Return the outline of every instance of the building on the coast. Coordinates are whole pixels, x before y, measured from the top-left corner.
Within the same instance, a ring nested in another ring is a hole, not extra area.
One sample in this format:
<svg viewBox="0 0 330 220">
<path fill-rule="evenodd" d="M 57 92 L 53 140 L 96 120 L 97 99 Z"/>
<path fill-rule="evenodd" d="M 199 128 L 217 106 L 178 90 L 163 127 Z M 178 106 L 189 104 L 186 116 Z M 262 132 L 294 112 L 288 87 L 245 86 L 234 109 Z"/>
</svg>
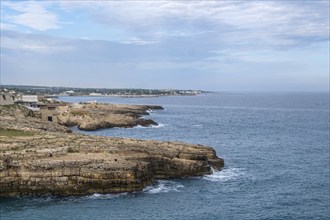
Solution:
<svg viewBox="0 0 330 220">
<path fill-rule="evenodd" d="M 102 94 L 101 93 L 97 93 L 93 92 L 94 93 L 90 93 L 89 96 L 102 96 Z"/>
<path fill-rule="evenodd" d="M 0 105 L 10 105 L 14 104 L 14 96 L 11 94 L 7 92 L 0 92 Z"/>
<path fill-rule="evenodd" d="M 32 110 L 39 110 L 39 103 L 38 96 L 36 95 L 22 95 L 16 102 L 16 103 L 24 106 Z"/>
<path fill-rule="evenodd" d="M 57 124 L 58 118 L 57 120 L 57 115 L 58 113 L 57 108 L 61 106 L 66 106 L 66 104 L 60 103 L 49 103 L 45 104 L 39 104 L 40 111 L 42 120 L 52 122 L 56 122 Z"/>
</svg>

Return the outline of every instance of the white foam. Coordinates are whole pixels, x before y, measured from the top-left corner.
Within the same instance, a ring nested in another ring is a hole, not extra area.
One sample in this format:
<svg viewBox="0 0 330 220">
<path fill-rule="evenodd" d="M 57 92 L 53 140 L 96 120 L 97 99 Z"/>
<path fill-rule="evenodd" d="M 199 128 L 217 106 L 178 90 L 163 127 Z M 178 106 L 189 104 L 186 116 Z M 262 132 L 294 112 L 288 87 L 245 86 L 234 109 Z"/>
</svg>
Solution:
<svg viewBox="0 0 330 220">
<path fill-rule="evenodd" d="M 109 199 L 116 198 L 118 197 L 127 195 L 127 193 L 110 194 L 101 194 L 95 193 L 92 195 L 87 196 L 84 198 L 91 199 Z"/>
<path fill-rule="evenodd" d="M 133 128 L 140 128 L 138 129 L 144 128 L 142 129 L 155 128 L 160 128 L 165 126 L 165 124 L 160 124 L 156 125 L 144 126 L 138 125 Z"/>
<path fill-rule="evenodd" d="M 34 202 L 43 202 L 41 203 L 46 202 L 52 201 L 57 198 L 55 197 L 57 196 L 48 195 L 44 195 L 40 196 L 35 196 L 29 197 L 29 201 L 30 200 Z M 28 197 L 25 196 L 18 196 L 15 198 L 24 199 Z"/>
<path fill-rule="evenodd" d="M 172 181 L 163 180 L 161 181 L 157 181 L 155 185 L 149 186 L 148 186 L 142 191 L 149 194 L 165 193 L 173 191 L 178 192 L 180 192 L 180 189 L 185 187 L 183 185 L 176 183 L 178 182 Z"/>
<path fill-rule="evenodd" d="M 153 115 L 151 113 L 154 111 L 150 109 L 146 111 L 149 115 Z"/>
<path fill-rule="evenodd" d="M 214 182 L 224 182 L 238 178 L 240 176 L 244 175 L 245 173 L 243 168 L 226 168 L 220 171 L 214 170 L 212 168 L 212 174 L 202 177 L 202 179 L 203 179 Z"/>
<path fill-rule="evenodd" d="M 157 125 L 152 125 L 149 127 L 156 128 L 160 128 L 165 126 L 165 124 L 161 124 L 161 123 Z"/>
</svg>

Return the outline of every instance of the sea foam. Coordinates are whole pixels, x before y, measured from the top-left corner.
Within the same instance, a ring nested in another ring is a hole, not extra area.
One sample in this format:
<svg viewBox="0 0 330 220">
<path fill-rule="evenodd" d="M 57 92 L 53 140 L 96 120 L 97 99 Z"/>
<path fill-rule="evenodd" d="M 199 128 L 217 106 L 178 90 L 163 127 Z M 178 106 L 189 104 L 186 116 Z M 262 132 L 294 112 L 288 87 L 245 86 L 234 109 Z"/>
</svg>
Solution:
<svg viewBox="0 0 330 220">
<path fill-rule="evenodd" d="M 201 178 L 209 181 L 218 182 L 224 182 L 236 179 L 237 178 L 240 176 L 244 175 L 245 173 L 243 168 L 224 168 L 223 170 L 219 171 L 212 169 L 212 174 L 208 175 L 206 175 L 203 177 Z"/>
<path fill-rule="evenodd" d="M 158 180 L 160 181 L 156 181 L 154 185 L 150 186 L 148 186 L 142 191 L 148 194 L 152 194 L 163 193 L 171 192 L 172 191 L 178 192 L 182 191 L 180 189 L 184 188 L 184 186 L 174 181 L 162 180 Z"/>
<path fill-rule="evenodd" d="M 124 192 L 126 193 L 110 194 L 101 194 L 95 193 L 91 195 L 85 196 L 86 199 L 110 199 L 119 197 L 127 195 L 129 193 Z"/>
<path fill-rule="evenodd" d="M 152 128 L 161 128 L 165 126 L 165 124 L 160 124 L 156 125 L 144 126 L 138 125 L 133 128 L 141 128 L 145 129 Z"/>
<path fill-rule="evenodd" d="M 156 128 L 160 128 L 165 126 L 165 124 L 161 124 L 161 123 L 157 125 L 152 125 L 149 127 Z"/>
</svg>

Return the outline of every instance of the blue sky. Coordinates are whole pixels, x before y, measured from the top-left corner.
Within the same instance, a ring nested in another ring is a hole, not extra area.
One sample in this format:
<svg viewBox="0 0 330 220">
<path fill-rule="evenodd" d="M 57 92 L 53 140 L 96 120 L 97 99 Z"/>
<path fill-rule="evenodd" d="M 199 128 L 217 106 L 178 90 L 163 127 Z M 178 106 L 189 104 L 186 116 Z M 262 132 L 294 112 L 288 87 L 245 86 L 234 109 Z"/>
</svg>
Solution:
<svg viewBox="0 0 330 220">
<path fill-rule="evenodd" d="M 273 1 L 118 1 L 18 1 L 1 0 L 1 75 L 3 84 L 120 88 L 164 88 L 197 89 L 220 91 L 329 91 L 329 0 Z"/>
</svg>

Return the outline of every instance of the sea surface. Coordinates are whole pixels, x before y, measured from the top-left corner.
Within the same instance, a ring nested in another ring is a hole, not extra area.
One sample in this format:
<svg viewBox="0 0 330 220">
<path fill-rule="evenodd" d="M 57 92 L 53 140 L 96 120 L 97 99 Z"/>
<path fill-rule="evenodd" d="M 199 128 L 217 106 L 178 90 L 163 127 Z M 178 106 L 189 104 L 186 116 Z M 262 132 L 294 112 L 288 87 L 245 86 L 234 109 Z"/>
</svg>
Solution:
<svg viewBox="0 0 330 220">
<path fill-rule="evenodd" d="M 146 128 L 142 127 L 106 129 L 98 131 L 84 133 L 92 135 L 114 136 L 161 140 L 180 141 L 211 146 L 216 150 L 218 156 L 225 159 L 225 169 L 204 177 L 157 181 L 151 186 L 147 187 L 141 192 L 116 194 L 60 197 L 47 195 L 43 196 L 4 198 L 0 198 L 0 219 L 75 219 L 79 220 L 104 219 L 250 219 L 330 219 L 330 178 L 329 93 L 210 93 L 196 96 L 178 96 L 142 98 L 94 97 L 60 97 L 63 101 L 76 102 L 94 100 L 107 103 L 146 104 L 162 105 L 166 110 L 154 110 L 147 118 L 151 118 L 158 122 L 159 126 Z"/>
</svg>

